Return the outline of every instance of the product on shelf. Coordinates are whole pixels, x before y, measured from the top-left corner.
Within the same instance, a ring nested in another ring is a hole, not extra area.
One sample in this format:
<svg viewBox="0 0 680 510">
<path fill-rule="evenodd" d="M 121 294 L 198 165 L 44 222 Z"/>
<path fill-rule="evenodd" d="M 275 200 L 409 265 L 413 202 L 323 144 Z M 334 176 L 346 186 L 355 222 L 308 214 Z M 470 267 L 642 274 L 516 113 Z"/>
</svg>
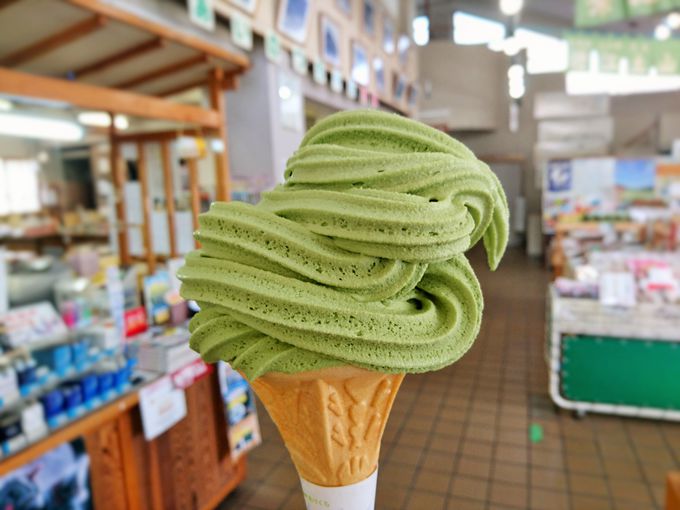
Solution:
<svg viewBox="0 0 680 510">
<path fill-rule="evenodd" d="M 346 508 L 371 507 L 380 441 L 390 408 L 404 374 L 436 370 L 456 361 L 467 351 L 479 331 L 482 308 L 481 289 L 463 252 L 483 238 L 491 267 L 495 269 L 507 244 L 508 207 L 500 184 L 490 169 L 461 144 L 441 132 L 405 118 L 374 111 L 336 113 L 310 129 L 296 154 L 288 161 L 285 184 L 266 194 L 257 206 L 239 203 L 215 204 L 201 218 L 197 237 L 203 249 L 188 256 L 180 275 L 183 297 L 201 302 L 202 309 L 191 322 L 192 345 L 207 361 L 226 360 L 247 376 L 279 428 L 301 477 L 305 493 L 336 503 L 348 486 L 358 486 L 366 499 L 340 502 Z"/>
</svg>

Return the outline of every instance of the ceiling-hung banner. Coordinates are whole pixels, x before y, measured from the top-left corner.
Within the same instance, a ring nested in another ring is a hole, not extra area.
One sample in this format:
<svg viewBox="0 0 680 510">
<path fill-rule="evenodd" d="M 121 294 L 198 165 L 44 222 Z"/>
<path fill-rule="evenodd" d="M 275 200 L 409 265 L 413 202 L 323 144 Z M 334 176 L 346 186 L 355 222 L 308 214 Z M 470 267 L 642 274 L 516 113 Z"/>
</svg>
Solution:
<svg viewBox="0 0 680 510">
<path fill-rule="evenodd" d="M 680 0 L 576 0 L 575 5 L 575 27 L 589 27 L 611 23 L 623 20 L 653 15 L 673 10 L 680 7 Z"/>
</svg>

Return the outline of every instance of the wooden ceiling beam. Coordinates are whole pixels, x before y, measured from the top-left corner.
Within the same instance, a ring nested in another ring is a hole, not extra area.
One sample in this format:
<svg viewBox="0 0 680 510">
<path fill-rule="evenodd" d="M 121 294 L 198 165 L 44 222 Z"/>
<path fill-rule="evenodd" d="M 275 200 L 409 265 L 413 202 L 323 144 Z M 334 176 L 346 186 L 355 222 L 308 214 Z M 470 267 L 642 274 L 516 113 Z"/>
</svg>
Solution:
<svg viewBox="0 0 680 510">
<path fill-rule="evenodd" d="M 179 85 L 173 87 L 154 94 L 157 96 L 162 97 L 166 97 L 174 95 L 185 91 L 191 89 L 199 87 L 206 87 L 208 83 L 208 77 L 206 77 Z"/>
<path fill-rule="evenodd" d="M 86 109 L 101 110 L 147 118 L 159 119 L 196 124 L 205 128 L 218 128 L 223 120 L 214 110 L 176 103 L 156 97 L 54 78 L 44 77 L 0 67 L 0 93 L 65 102 Z"/>
<path fill-rule="evenodd" d="M 102 59 L 73 71 L 76 79 L 82 78 L 84 76 L 104 70 L 115 65 L 120 64 L 130 59 L 138 57 L 146 53 L 165 47 L 166 43 L 164 39 L 157 37 L 110 55 Z"/>
<path fill-rule="evenodd" d="M 95 31 L 102 27 L 106 24 L 106 18 L 101 15 L 97 14 L 87 19 L 70 26 L 50 36 L 36 42 L 5 57 L 0 60 L 0 66 L 9 67 L 13 67 L 24 63 L 46 54 Z"/>
<path fill-rule="evenodd" d="M 202 54 L 201 54 L 183 60 L 151 71 L 113 86 L 113 88 L 126 89 L 135 87 L 145 83 L 151 81 L 179 72 L 194 66 L 208 62 L 208 57 Z"/>
<path fill-rule="evenodd" d="M 250 67 L 250 63 L 247 57 L 227 50 L 184 31 L 176 30 L 149 18 L 140 16 L 139 13 L 123 9 L 108 0 L 64 0 L 70 4 L 104 16 L 112 20 L 118 21 L 179 44 L 183 45 L 211 56 L 231 63 L 244 70 Z"/>
<path fill-rule="evenodd" d="M 13 4 L 18 2 L 20 0 L 0 0 L 0 10 L 1 10 L 12 5 Z"/>
</svg>

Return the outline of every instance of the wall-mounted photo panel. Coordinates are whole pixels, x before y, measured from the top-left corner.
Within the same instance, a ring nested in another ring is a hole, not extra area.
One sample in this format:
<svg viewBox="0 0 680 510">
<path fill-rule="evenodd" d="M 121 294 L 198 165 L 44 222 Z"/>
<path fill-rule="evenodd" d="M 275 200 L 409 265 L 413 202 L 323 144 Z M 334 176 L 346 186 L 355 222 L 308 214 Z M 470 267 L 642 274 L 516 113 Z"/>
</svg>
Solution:
<svg viewBox="0 0 680 510">
<path fill-rule="evenodd" d="M 335 2 L 337 9 L 345 15 L 351 18 L 352 14 L 352 0 L 335 0 Z"/>
<path fill-rule="evenodd" d="M 352 53 L 351 76 L 356 83 L 363 86 L 368 86 L 370 79 L 370 66 L 365 48 L 360 44 L 355 41 L 352 44 Z"/>
<path fill-rule="evenodd" d="M 301 43 L 305 42 L 307 33 L 307 23 L 309 15 L 309 0 L 281 0 L 279 4 L 278 21 L 278 29 L 280 33 L 296 41 Z"/>
<path fill-rule="evenodd" d="M 377 91 L 381 94 L 385 92 L 385 68 L 382 58 L 373 58 L 373 67 L 375 80 Z"/>
<path fill-rule="evenodd" d="M 375 4 L 373 0 L 363 0 L 362 16 L 362 20 L 363 28 L 364 32 L 371 37 L 375 35 L 376 17 L 376 8 Z"/>
<path fill-rule="evenodd" d="M 257 6 L 257 0 L 229 0 L 229 4 L 230 3 L 251 14 L 254 13 Z"/>
<path fill-rule="evenodd" d="M 402 34 L 399 38 L 397 46 L 397 49 L 399 57 L 399 61 L 401 66 L 406 66 L 408 62 L 408 54 L 410 47 L 411 43 L 410 39 L 408 35 Z"/>
<path fill-rule="evenodd" d="M 384 52 L 388 54 L 393 54 L 395 49 L 395 38 L 394 23 L 390 17 L 385 13 L 383 17 L 382 47 Z"/>
<path fill-rule="evenodd" d="M 323 60 L 327 62 L 332 67 L 341 67 L 341 58 L 340 54 L 341 42 L 339 25 L 327 16 L 322 14 L 320 25 L 321 35 L 320 39 L 321 47 L 320 49 Z"/>
</svg>

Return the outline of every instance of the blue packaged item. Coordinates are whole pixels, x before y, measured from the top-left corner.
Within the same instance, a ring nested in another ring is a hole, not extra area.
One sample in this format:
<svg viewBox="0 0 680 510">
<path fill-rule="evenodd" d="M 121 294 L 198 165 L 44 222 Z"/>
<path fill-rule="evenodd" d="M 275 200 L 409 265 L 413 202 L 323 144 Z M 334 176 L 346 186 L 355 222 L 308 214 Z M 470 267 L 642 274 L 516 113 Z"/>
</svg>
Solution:
<svg viewBox="0 0 680 510">
<path fill-rule="evenodd" d="M 86 341 L 82 340 L 71 344 L 72 358 L 72 363 L 76 366 L 78 370 L 82 370 L 84 366 L 88 361 L 88 351 L 89 347 Z"/>
<path fill-rule="evenodd" d="M 64 397 L 64 407 L 69 417 L 74 417 L 80 412 L 83 400 L 81 389 L 79 385 L 75 383 L 69 383 L 61 386 L 61 391 Z"/>
<path fill-rule="evenodd" d="M 123 366 L 118 368 L 114 373 L 114 385 L 117 391 L 122 391 L 126 385 L 129 379 L 130 372 L 126 364 Z"/>
<path fill-rule="evenodd" d="M 80 387 L 83 400 L 86 403 L 90 401 L 96 397 L 98 392 L 98 377 L 93 374 L 88 374 L 81 378 L 78 382 L 78 384 Z"/>
<path fill-rule="evenodd" d="M 98 381 L 98 395 L 105 398 L 113 387 L 114 383 L 114 374 L 111 372 L 102 372 L 97 375 Z"/>
<path fill-rule="evenodd" d="M 34 356 L 39 363 L 47 366 L 55 372 L 62 376 L 68 373 L 71 368 L 72 358 L 72 351 L 69 345 L 60 345 L 57 346 L 41 350 L 34 353 Z"/>
<path fill-rule="evenodd" d="M 64 397 L 62 393 L 58 388 L 45 394 L 40 397 L 41 404 L 43 405 L 44 413 L 46 420 L 49 420 L 59 415 L 64 410 Z"/>
<path fill-rule="evenodd" d="M 37 382 L 36 372 L 37 366 L 34 361 L 33 363 L 28 363 L 21 365 L 16 365 L 16 370 L 19 386 L 28 386 L 33 384 Z"/>
</svg>

